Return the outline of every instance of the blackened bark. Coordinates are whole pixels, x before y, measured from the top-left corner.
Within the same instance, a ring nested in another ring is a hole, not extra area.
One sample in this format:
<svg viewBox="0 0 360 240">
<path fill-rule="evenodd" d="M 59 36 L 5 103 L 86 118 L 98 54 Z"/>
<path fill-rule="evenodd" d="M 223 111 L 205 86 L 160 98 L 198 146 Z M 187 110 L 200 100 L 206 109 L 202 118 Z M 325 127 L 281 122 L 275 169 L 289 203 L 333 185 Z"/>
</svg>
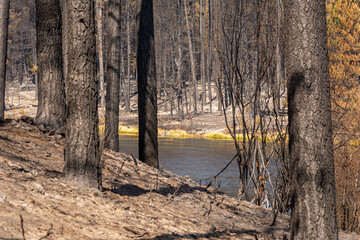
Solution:
<svg viewBox="0 0 360 240">
<path fill-rule="evenodd" d="M 125 112 L 129 112 L 131 111 L 130 104 L 130 83 L 131 65 L 131 49 L 130 30 L 130 6 L 131 2 L 129 1 L 128 0 L 126 4 L 127 10 L 127 20 L 126 18 L 127 24 L 127 82 L 125 92 Z"/>
<path fill-rule="evenodd" d="M 292 208 L 291 227 L 291 239 L 338 239 L 337 232 L 335 198 L 334 168 L 330 100 L 327 46 L 325 0 L 286 0 L 284 8 L 285 16 L 285 31 L 287 35 L 287 66 L 288 95 L 289 115 L 289 146 L 291 165 L 291 188 L 292 192 L 291 199 Z"/>
<path fill-rule="evenodd" d="M 35 87 L 35 100 L 38 101 L 38 75 L 36 74 L 34 75 Z M 33 61 L 33 65 L 34 65 L 38 66 L 37 59 L 36 48 L 35 46 L 32 50 Z M 33 39 L 33 45 L 37 46 L 36 45 L 36 43 L 37 39 L 36 41 L 37 38 L 35 33 L 35 39 Z"/>
<path fill-rule="evenodd" d="M 69 65 L 66 83 L 67 93 L 66 98 L 67 108 L 65 154 L 65 162 L 64 171 L 66 178 L 76 182 L 85 186 L 101 189 L 101 177 L 98 126 L 98 115 L 97 111 L 98 103 L 98 87 L 96 79 L 96 45 L 95 32 L 94 9 L 94 0 L 66 0 L 68 19 L 66 32 L 68 41 L 68 59 Z"/>
<path fill-rule="evenodd" d="M 139 159 L 149 165 L 158 168 L 159 166 L 158 158 L 157 119 L 157 94 L 155 49 L 154 34 L 153 4 L 153 0 L 137 0 L 137 11 L 138 11 L 136 19 L 138 36 L 137 41 L 137 61 L 138 83 L 138 89 L 139 129 Z"/>
<path fill-rule="evenodd" d="M 119 151 L 119 106 L 120 62 L 121 52 L 120 54 L 121 44 L 121 0 L 110 0 L 108 4 L 108 13 L 106 21 L 107 23 L 106 28 L 107 26 L 107 69 L 106 74 L 107 78 L 106 91 L 106 101 L 105 124 L 105 134 L 104 145 L 105 147 L 117 152 Z"/>
<path fill-rule="evenodd" d="M 280 86 L 283 79 L 282 80 L 283 77 L 282 60 L 281 43 L 280 45 L 281 37 L 281 22 L 282 10 L 280 6 L 280 0 L 276 0 L 276 78 L 273 78 L 273 82 L 271 84 L 271 88 L 273 96 L 273 101 L 274 111 L 277 116 L 279 116 L 280 106 Z"/>
<path fill-rule="evenodd" d="M 9 0 L 0 0 L 0 120 L 4 119 L 5 103 L 5 91 L 6 71 L 6 61 L 7 49 L 8 27 L 9 5 Z"/>
<path fill-rule="evenodd" d="M 200 60 L 200 65 L 201 71 L 200 69 L 201 77 L 202 91 L 201 95 L 202 101 L 201 107 L 201 111 L 204 112 L 204 107 L 206 104 L 206 77 L 205 73 L 206 69 L 205 62 L 206 64 L 205 55 L 205 48 L 204 43 L 205 39 L 204 34 L 205 36 L 204 30 L 205 26 L 204 21 L 205 16 L 204 15 L 204 8 L 203 0 L 200 0 L 200 21 L 199 25 L 200 31 L 200 43 L 201 41 L 200 47 L 201 51 Z"/>
<path fill-rule="evenodd" d="M 36 21 L 37 43 L 37 59 L 39 67 L 38 74 L 38 106 L 36 118 L 36 122 L 49 126 L 55 129 L 62 127 L 65 122 L 65 100 L 62 55 L 62 42 L 61 19 L 61 12 L 59 0 L 36 0 Z"/>
<path fill-rule="evenodd" d="M 65 30 L 66 28 L 67 30 L 68 23 L 67 25 L 68 19 L 68 12 L 67 14 L 68 9 L 67 4 L 67 0 L 61 0 L 62 27 L 62 44 L 63 70 L 63 74 L 65 85 L 66 83 L 65 79 L 67 79 L 68 67 L 68 47 L 67 34 Z M 66 86 L 65 88 L 65 96 L 66 94 Z"/>
<path fill-rule="evenodd" d="M 178 11 L 177 19 L 178 23 L 177 42 L 178 53 L 178 57 L 176 61 L 175 61 L 177 65 L 177 106 L 179 119 L 184 119 L 183 100 L 183 89 L 182 85 L 183 75 L 182 60 L 183 56 L 182 51 L 182 34 L 181 36 L 182 28 L 182 14 L 181 9 L 182 11 L 181 4 L 181 0 L 178 0 L 178 5 L 177 3 Z"/>
<path fill-rule="evenodd" d="M 213 42 L 213 5 L 214 5 L 212 0 L 208 0 L 208 8 L 209 22 L 208 41 L 209 46 L 208 55 L 208 69 L 207 71 L 208 85 L 209 105 L 210 103 L 209 110 L 210 108 L 210 113 L 212 113 L 212 88 L 213 62 L 213 47 L 214 49 Z"/>
<path fill-rule="evenodd" d="M 104 39 L 103 34 L 104 36 L 103 25 L 104 27 L 103 20 L 103 7 L 104 1 L 102 0 L 95 0 L 96 19 L 97 19 L 96 23 L 97 29 L 97 50 L 98 58 L 99 66 L 98 64 L 99 86 L 100 106 L 105 106 L 105 88 L 104 90 L 105 80 L 104 59 Z"/>
<path fill-rule="evenodd" d="M 197 115 L 197 99 L 198 95 L 197 84 L 196 73 L 195 66 L 195 62 L 192 44 L 190 30 L 189 22 L 188 18 L 187 3 L 188 2 L 184 1 L 185 20 L 186 20 L 187 31 L 189 47 L 189 51 L 191 67 L 191 73 L 193 84 L 193 89 L 194 107 L 194 114 Z M 181 2 L 180 0 L 178 1 Z"/>
</svg>

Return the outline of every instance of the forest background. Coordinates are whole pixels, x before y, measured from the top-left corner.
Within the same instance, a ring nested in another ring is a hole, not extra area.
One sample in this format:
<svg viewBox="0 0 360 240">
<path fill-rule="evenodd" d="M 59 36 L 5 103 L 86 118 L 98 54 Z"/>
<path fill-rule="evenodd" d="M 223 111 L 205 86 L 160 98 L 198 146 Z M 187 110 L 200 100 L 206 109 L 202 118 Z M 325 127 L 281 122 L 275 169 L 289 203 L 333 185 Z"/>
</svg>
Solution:
<svg viewBox="0 0 360 240">
<path fill-rule="evenodd" d="M 288 207 L 286 203 L 287 189 L 286 182 L 288 167 L 285 145 L 287 134 L 287 111 L 284 55 L 282 51 L 283 39 L 282 26 L 283 22 L 281 1 L 260 1 L 240 14 L 227 3 L 215 0 L 186 1 L 186 6 L 180 1 L 170 1 L 160 0 L 155 2 L 155 27 L 159 112 L 167 113 L 170 118 L 182 120 L 203 114 L 219 112 L 227 117 L 227 127 L 226 134 L 230 134 L 239 149 L 243 144 L 249 146 L 244 158 L 249 160 L 254 154 L 262 152 L 268 160 L 272 154 L 282 158 L 280 170 L 284 179 L 277 179 L 278 184 L 282 187 L 277 196 L 280 211 L 286 211 Z M 356 0 L 327 0 L 330 69 L 336 181 L 338 224 L 341 229 L 360 232 L 360 144 L 359 107 L 360 59 L 359 55 L 360 19 L 360 1 Z M 20 89 L 23 84 L 36 83 L 37 72 L 36 51 L 35 2 L 31 0 L 11 0 L 10 13 L 7 70 L 7 85 Z M 136 110 L 136 97 L 137 93 L 136 80 L 136 56 L 135 1 L 124 1 L 122 10 L 121 55 L 120 107 L 127 113 Z M 100 84 L 101 106 L 105 104 L 104 90 L 106 84 L 105 63 L 102 59 L 106 56 L 106 39 L 103 33 L 106 8 L 106 1 L 97 1 L 98 49 L 98 58 L 99 64 L 98 75 Z M 250 200 L 259 205 L 267 199 L 263 181 L 270 181 L 270 177 L 257 164 L 250 172 L 250 178 L 255 184 L 255 198 Z M 234 32 L 229 26 L 238 18 L 242 18 L 242 32 Z M 239 70 L 230 67 L 241 61 L 245 62 Z M 274 143 L 271 153 L 261 149 L 269 146 L 269 142 Z M 261 142 L 260 146 L 256 145 L 256 133 L 260 133 Z M 242 39 L 239 46 L 234 43 L 236 39 Z M 245 88 L 237 88 L 239 80 Z M 243 186 L 247 186 L 246 179 L 242 179 Z M 241 78 L 236 77 L 237 72 L 241 72 Z M 266 162 L 259 157 L 258 162 Z M 248 45 L 241 45 L 246 41 Z"/>
</svg>

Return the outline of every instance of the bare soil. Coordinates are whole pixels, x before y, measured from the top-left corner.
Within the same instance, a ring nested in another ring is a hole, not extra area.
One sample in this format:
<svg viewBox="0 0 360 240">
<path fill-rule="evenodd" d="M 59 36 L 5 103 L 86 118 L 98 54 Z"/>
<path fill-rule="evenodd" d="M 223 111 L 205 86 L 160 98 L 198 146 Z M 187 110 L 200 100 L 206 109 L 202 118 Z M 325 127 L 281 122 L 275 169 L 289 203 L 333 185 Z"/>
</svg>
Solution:
<svg viewBox="0 0 360 240">
<path fill-rule="evenodd" d="M 103 183 L 105 190 L 102 192 L 77 185 L 63 178 L 62 169 L 64 164 L 63 155 L 63 137 L 55 135 L 44 134 L 35 127 L 21 121 L 9 120 L 0 123 L 0 239 L 140 239 L 144 240 L 169 239 L 288 239 L 289 215 L 279 215 L 276 226 L 270 226 L 272 219 L 271 210 L 239 201 L 222 194 L 216 194 L 188 178 L 178 176 L 167 171 L 154 169 L 134 159 L 130 156 L 105 150 L 102 155 Z M 341 233 L 340 239 L 359 239 L 358 236 Z"/>
<path fill-rule="evenodd" d="M 176 116 L 172 116 L 168 113 L 160 112 L 158 118 L 158 122 L 159 128 L 166 130 L 179 129 L 184 130 L 190 134 L 204 134 L 212 132 L 217 132 L 224 131 L 226 127 L 223 115 L 217 112 L 213 113 L 206 112 L 195 116 L 193 115 L 189 115 L 182 120 Z M 122 110 L 120 110 L 120 116 L 119 120 L 121 125 L 131 127 L 138 127 L 138 112 L 134 111 L 130 113 L 126 113 Z"/>
</svg>

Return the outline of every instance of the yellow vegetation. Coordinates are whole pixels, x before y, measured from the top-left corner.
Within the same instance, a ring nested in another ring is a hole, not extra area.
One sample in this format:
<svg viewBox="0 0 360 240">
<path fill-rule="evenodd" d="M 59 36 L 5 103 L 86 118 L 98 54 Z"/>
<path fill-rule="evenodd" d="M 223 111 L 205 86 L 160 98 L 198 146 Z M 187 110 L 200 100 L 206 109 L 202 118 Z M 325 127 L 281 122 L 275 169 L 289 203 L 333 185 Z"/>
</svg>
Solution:
<svg viewBox="0 0 360 240">
<path fill-rule="evenodd" d="M 233 140 L 232 136 L 225 130 L 220 132 L 210 132 L 205 134 L 195 133 L 189 133 L 185 130 L 179 129 L 166 130 L 159 128 L 158 131 L 158 136 L 160 137 L 175 138 L 201 138 L 219 140 Z M 129 127 L 120 125 L 119 128 L 119 135 L 137 135 L 138 133 L 138 128 L 136 127 Z M 274 142 L 278 138 L 278 134 L 267 134 L 265 137 L 267 142 Z M 99 130 L 100 134 L 104 134 L 104 128 L 105 128 L 103 124 L 99 124 Z M 237 140 L 239 141 L 243 141 L 244 137 L 242 134 L 237 134 Z M 258 140 L 262 140 L 260 134 L 256 134 L 255 136 Z"/>
<path fill-rule="evenodd" d="M 210 132 L 212 133 L 208 133 L 203 136 L 206 138 L 212 139 L 225 140 L 231 140 L 233 139 L 230 134 L 228 134 L 220 132 Z"/>
<path fill-rule="evenodd" d="M 24 108 L 18 108 L 20 109 L 14 108 L 13 110 L 7 111 L 8 112 L 4 114 L 4 119 L 10 119 L 8 118 L 15 119 L 19 119 L 22 115 L 26 115 L 27 112 L 26 111 Z"/>
<path fill-rule="evenodd" d="M 38 66 L 37 65 L 33 65 L 33 66 L 28 68 L 28 70 L 33 74 L 31 75 L 36 75 L 38 70 Z"/>
<path fill-rule="evenodd" d="M 337 211 L 339 227 L 343 230 L 360 232 L 360 195 L 359 180 L 360 166 L 359 162 L 360 156 L 359 140 L 360 132 L 360 126 L 359 122 L 360 114 L 359 108 L 360 98 L 360 83 L 359 79 L 360 73 L 360 24 L 359 20 L 360 12 L 360 0 L 330 0 L 327 5 L 327 16 L 329 56 L 330 64 L 329 66 L 331 83 L 332 109 L 335 169 L 337 196 Z"/>
<path fill-rule="evenodd" d="M 137 135 L 138 133 L 138 128 L 130 127 L 123 126 L 119 126 L 119 134 L 122 135 Z"/>
</svg>

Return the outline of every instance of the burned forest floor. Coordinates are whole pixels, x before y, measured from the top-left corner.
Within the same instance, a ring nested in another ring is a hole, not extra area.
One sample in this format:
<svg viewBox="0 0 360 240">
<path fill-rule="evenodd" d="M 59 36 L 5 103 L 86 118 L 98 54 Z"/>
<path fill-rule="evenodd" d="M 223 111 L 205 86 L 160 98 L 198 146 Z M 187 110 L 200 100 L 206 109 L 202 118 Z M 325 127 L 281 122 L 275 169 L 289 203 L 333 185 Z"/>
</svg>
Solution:
<svg viewBox="0 0 360 240">
<path fill-rule="evenodd" d="M 226 126 L 223 113 L 218 111 L 217 100 L 213 100 L 212 114 L 210 113 L 209 104 L 206 105 L 202 114 L 199 109 L 199 114 L 195 115 L 191 112 L 187 115 L 185 107 L 184 119 L 180 119 L 174 106 L 172 116 L 169 108 L 165 111 L 164 100 L 158 100 L 158 120 L 159 128 L 165 130 L 182 130 L 188 134 L 197 135 L 201 135 L 211 133 L 226 132 Z M 35 97 L 35 84 L 30 84 L 18 85 L 15 84 L 7 86 L 6 97 L 6 105 L 5 118 L 14 119 L 19 119 L 21 115 L 26 115 L 32 117 L 36 117 L 37 107 L 37 101 Z M 119 118 L 121 127 L 122 126 L 133 128 L 137 128 L 138 124 L 137 99 L 137 95 L 131 96 L 131 105 L 130 112 L 126 112 L 122 103 L 120 110 Z M 99 114 L 100 124 L 104 124 L 105 112 L 105 107 L 99 106 Z"/>
<path fill-rule="evenodd" d="M 157 170 L 142 163 L 130 156 L 105 150 L 102 155 L 103 192 L 79 186 L 63 178 L 62 169 L 64 164 L 63 155 L 64 138 L 59 135 L 44 134 L 36 127 L 20 120 L 7 120 L 0 123 L 0 239 L 140 239 L 144 240 L 171 239 L 288 239 L 289 215 L 279 215 L 275 226 L 270 226 L 273 214 L 271 210 L 238 201 L 225 195 L 212 192 L 213 189 L 197 184 L 189 178 L 178 176 L 165 170 Z M 359 239 L 358 236 L 342 233 L 339 239 Z"/>
</svg>

